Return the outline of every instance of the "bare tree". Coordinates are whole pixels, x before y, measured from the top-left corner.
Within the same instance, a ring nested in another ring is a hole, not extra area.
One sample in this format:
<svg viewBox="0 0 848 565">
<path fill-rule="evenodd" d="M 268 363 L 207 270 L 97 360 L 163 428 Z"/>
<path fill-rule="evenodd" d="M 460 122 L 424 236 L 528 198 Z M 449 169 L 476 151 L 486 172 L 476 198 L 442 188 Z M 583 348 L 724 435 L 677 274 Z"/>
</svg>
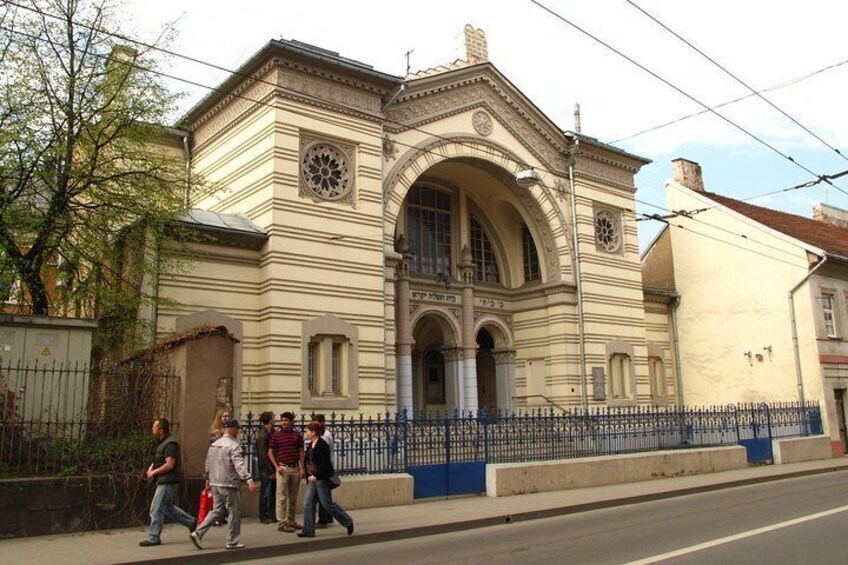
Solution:
<svg viewBox="0 0 848 565">
<path fill-rule="evenodd" d="M 168 220 L 183 209 L 183 177 L 179 151 L 169 145 L 167 129 L 159 126 L 170 120 L 175 100 L 156 70 L 162 63 L 155 49 L 136 50 L 122 45 L 114 36 L 123 33 L 116 19 L 120 8 L 107 0 L 22 0 L 4 3 L 0 13 L 0 269 L 20 280 L 23 299 L 33 314 L 48 314 L 51 306 L 118 300 L 125 288 L 122 271 L 113 254 L 120 234 L 139 224 L 154 240 L 163 233 Z M 138 245 L 142 253 L 151 237 L 125 238 Z M 60 291 L 51 291 L 58 279 Z"/>
</svg>

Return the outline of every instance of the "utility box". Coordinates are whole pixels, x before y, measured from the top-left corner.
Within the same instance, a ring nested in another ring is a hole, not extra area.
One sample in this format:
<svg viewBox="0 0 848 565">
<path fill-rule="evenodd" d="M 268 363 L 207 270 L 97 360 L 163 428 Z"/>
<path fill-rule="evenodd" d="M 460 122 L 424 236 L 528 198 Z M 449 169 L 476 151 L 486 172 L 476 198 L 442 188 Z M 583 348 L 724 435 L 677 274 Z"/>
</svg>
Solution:
<svg viewBox="0 0 848 565">
<path fill-rule="evenodd" d="M 0 314 L 0 366 L 15 366 L 19 364 L 23 366 L 44 365 L 87 366 L 90 361 L 93 331 L 99 326 L 95 320 L 85 319 Z"/>
</svg>

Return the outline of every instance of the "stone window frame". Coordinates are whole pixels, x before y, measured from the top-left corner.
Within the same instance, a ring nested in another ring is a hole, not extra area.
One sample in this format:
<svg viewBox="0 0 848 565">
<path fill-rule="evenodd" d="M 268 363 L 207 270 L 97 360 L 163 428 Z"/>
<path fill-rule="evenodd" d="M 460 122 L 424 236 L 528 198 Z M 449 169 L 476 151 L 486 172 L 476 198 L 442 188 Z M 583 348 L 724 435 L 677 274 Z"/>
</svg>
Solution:
<svg viewBox="0 0 848 565">
<path fill-rule="evenodd" d="M 619 255 L 623 254 L 624 248 L 624 237 L 622 211 L 619 209 L 604 205 L 596 204 L 593 207 L 593 227 L 596 250 L 605 253 L 613 255 Z M 598 220 L 601 215 L 608 215 L 611 220 L 618 239 L 617 245 L 613 248 L 609 248 L 599 239 L 598 232 Z"/>
<path fill-rule="evenodd" d="M 358 367 L 358 328 L 330 314 L 323 317 L 304 321 L 302 325 L 301 341 L 302 359 L 302 392 L 301 403 L 303 408 L 322 409 L 355 409 L 359 408 Z M 334 350 L 336 346 L 340 346 L 337 365 L 339 372 L 333 376 Z M 318 373 L 318 379 L 314 379 L 316 369 Z M 314 373 L 310 376 L 310 368 Z"/>
<path fill-rule="evenodd" d="M 667 378 L 665 358 L 665 352 L 660 346 L 653 344 L 648 344 L 647 349 L 647 353 L 650 393 L 652 401 L 655 405 L 667 405 L 669 401 L 670 395 Z M 659 370 L 659 376 L 655 368 L 658 364 Z"/>
<path fill-rule="evenodd" d="M 356 145 L 306 132 L 300 132 L 300 145 L 298 157 L 298 197 L 307 198 L 317 203 L 332 204 L 342 204 L 355 207 L 356 201 L 357 176 L 356 161 Z M 325 145 L 334 149 L 346 157 L 350 178 L 350 187 L 344 194 L 336 198 L 330 198 L 322 197 L 311 188 L 305 178 L 305 172 L 303 166 L 303 161 L 308 152 L 318 145 Z"/>
<path fill-rule="evenodd" d="M 607 343 L 606 348 L 608 379 L 608 402 L 610 406 L 636 406 L 636 378 L 634 358 L 634 346 L 622 339 L 615 339 Z M 619 366 L 627 367 L 628 375 L 622 375 L 622 383 L 625 387 L 620 395 L 616 383 L 617 371 L 613 371 L 615 361 L 620 359 L 623 363 Z"/>
</svg>

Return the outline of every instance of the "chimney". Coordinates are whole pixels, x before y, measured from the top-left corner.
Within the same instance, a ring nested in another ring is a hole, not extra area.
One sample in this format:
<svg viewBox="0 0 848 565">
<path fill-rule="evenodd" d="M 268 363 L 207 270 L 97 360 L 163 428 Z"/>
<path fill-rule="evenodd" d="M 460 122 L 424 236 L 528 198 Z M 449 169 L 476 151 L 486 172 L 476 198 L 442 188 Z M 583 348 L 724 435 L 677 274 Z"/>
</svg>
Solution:
<svg viewBox="0 0 848 565">
<path fill-rule="evenodd" d="M 471 65 L 488 61 L 487 42 L 485 32 L 481 29 L 476 29 L 468 23 L 464 28 L 465 39 L 466 59 Z"/>
<path fill-rule="evenodd" d="M 833 225 L 842 228 L 848 229 L 848 211 L 822 203 L 818 203 L 813 206 L 813 219 L 820 222 Z"/>
<path fill-rule="evenodd" d="M 671 161 L 674 169 L 674 181 L 692 190 L 700 192 L 704 192 L 704 186 L 701 167 L 698 163 L 682 158 L 678 158 Z"/>
</svg>

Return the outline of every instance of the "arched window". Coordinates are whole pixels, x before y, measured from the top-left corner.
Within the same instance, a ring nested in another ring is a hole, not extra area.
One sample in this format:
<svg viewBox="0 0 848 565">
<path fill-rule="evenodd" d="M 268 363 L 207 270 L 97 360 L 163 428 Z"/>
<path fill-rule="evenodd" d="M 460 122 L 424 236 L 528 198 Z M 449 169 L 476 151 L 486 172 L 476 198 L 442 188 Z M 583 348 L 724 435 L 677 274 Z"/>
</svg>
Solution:
<svg viewBox="0 0 848 565">
<path fill-rule="evenodd" d="M 474 280 L 478 282 L 492 283 L 499 284 L 500 280 L 498 267 L 490 241 L 477 219 L 472 214 L 470 217 L 470 238 L 471 248 L 474 265 Z"/>
<path fill-rule="evenodd" d="M 524 224 L 522 232 L 523 264 L 524 262 L 524 280 L 527 282 L 541 279 L 539 259 L 534 239 L 528 227 Z"/>
<path fill-rule="evenodd" d="M 449 194 L 429 188 L 421 187 L 413 187 L 409 193 L 407 201 L 407 224 L 406 228 L 410 249 L 413 255 L 411 266 L 412 272 L 435 275 L 441 273 L 448 276 L 451 274 L 451 198 Z"/>
</svg>

